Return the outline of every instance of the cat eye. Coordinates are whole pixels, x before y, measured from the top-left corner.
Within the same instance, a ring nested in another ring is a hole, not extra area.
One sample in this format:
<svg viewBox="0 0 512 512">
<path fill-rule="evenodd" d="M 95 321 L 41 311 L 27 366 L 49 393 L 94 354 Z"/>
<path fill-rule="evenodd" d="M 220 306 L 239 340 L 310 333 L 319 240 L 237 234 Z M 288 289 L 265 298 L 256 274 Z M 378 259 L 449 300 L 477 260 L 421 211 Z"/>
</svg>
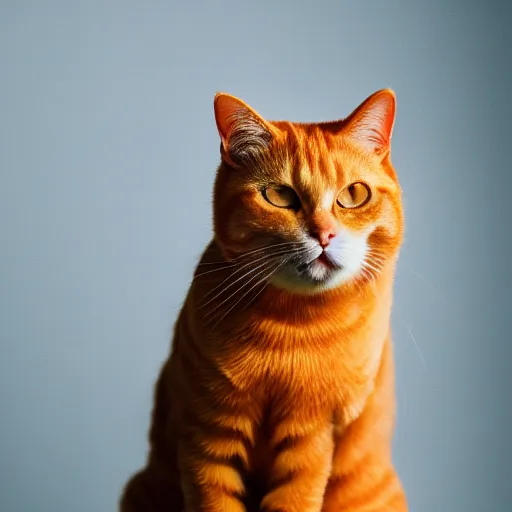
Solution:
<svg viewBox="0 0 512 512">
<path fill-rule="evenodd" d="M 298 209 L 300 206 L 300 200 L 297 194 L 291 187 L 285 186 L 270 186 L 262 189 L 262 194 L 266 201 L 276 207 L 290 209 Z"/>
<path fill-rule="evenodd" d="M 337 199 L 338 204 L 343 208 L 350 209 L 357 208 L 362 206 L 368 202 L 371 196 L 370 190 L 368 186 L 361 182 L 353 183 L 340 192 Z"/>
</svg>

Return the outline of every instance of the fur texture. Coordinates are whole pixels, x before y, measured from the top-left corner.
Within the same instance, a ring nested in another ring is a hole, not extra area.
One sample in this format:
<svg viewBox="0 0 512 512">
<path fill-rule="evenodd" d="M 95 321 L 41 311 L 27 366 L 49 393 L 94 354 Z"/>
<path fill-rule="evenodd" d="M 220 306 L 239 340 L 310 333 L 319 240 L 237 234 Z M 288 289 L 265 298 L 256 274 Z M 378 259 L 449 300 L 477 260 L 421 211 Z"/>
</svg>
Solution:
<svg viewBox="0 0 512 512">
<path fill-rule="evenodd" d="M 392 462 L 391 447 L 394 425 L 394 376 L 390 326 L 394 272 L 403 232 L 403 217 L 399 185 L 390 158 L 390 143 L 395 114 L 395 95 L 388 89 L 369 96 L 347 119 L 322 123 L 269 122 L 240 100 L 227 94 L 217 94 L 214 104 L 222 154 L 214 190 L 214 237 L 204 253 L 178 319 L 170 355 L 157 381 L 150 437 L 150 451 L 146 467 L 129 481 L 121 499 L 121 512 L 406 512 L 406 499 Z"/>
</svg>

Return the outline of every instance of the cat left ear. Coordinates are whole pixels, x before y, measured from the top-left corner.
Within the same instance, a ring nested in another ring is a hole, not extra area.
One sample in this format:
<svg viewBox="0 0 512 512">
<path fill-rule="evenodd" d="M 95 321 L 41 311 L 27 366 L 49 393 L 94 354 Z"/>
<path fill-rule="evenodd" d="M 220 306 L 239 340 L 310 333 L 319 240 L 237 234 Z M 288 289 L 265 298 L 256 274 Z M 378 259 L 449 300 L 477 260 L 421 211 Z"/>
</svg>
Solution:
<svg viewBox="0 0 512 512">
<path fill-rule="evenodd" d="M 394 92 L 390 89 L 383 89 L 375 93 L 365 100 L 344 122 L 343 132 L 351 139 L 363 148 L 369 152 L 376 153 L 382 155 L 387 154 L 390 148 L 393 127 L 395 118 L 396 104 L 396 97 Z"/>
<path fill-rule="evenodd" d="M 255 163 L 269 147 L 276 130 L 253 109 L 241 100 L 231 95 L 224 93 L 217 93 L 214 99 L 214 109 L 217 128 L 222 142 L 221 151 L 223 159 L 235 167 L 247 166 Z"/>
</svg>

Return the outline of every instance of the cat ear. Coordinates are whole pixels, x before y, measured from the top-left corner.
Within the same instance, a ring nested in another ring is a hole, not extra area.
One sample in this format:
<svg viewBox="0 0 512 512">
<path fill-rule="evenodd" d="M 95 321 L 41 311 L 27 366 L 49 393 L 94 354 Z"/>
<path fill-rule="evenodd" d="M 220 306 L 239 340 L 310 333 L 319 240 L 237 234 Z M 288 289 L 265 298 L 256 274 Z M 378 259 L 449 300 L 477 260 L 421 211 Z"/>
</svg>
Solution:
<svg viewBox="0 0 512 512">
<path fill-rule="evenodd" d="M 390 89 L 383 89 L 373 94 L 357 107 L 344 122 L 343 132 L 360 146 L 370 152 L 384 155 L 389 151 L 395 117 L 396 103 L 396 98 L 394 92 Z"/>
<path fill-rule="evenodd" d="M 257 162 L 269 147 L 276 130 L 254 110 L 240 99 L 225 93 L 217 93 L 214 99 L 214 110 L 217 127 L 221 140 L 221 153 L 224 160 L 234 167 L 249 166 Z"/>
</svg>

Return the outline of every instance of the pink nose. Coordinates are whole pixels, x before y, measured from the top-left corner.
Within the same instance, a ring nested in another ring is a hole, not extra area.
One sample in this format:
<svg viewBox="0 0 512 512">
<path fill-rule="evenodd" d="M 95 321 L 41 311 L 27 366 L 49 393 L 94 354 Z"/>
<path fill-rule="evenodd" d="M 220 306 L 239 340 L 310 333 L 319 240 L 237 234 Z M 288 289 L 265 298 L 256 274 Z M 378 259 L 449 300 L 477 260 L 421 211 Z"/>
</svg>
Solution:
<svg viewBox="0 0 512 512">
<path fill-rule="evenodd" d="M 337 232 L 335 222 L 332 216 L 326 212 L 317 212 L 310 221 L 310 234 L 319 241 L 322 248 L 328 247 L 331 239 L 335 237 Z"/>
<path fill-rule="evenodd" d="M 319 242 L 321 247 L 324 248 L 328 246 L 331 240 L 331 239 L 335 237 L 335 233 L 333 231 L 329 230 L 323 230 L 316 232 L 312 233 L 313 236 L 318 239 Z"/>
</svg>

